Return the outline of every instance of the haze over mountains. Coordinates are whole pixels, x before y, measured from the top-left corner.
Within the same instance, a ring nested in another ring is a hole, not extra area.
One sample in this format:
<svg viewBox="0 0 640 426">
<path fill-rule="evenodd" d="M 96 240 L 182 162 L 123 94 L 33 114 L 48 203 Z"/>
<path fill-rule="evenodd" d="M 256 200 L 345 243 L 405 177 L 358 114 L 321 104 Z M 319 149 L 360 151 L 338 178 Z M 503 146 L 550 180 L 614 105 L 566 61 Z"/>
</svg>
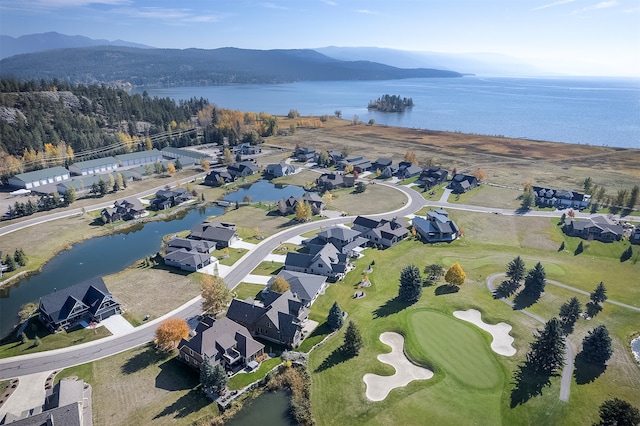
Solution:
<svg viewBox="0 0 640 426">
<path fill-rule="evenodd" d="M 181 85 L 201 85 L 239 83 L 278 83 L 315 80 L 377 80 L 406 78 L 459 77 L 463 74 L 498 75 L 540 75 L 539 71 L 530 65 L 511 57 L 492 54 L 452 54 L 429 52 L 416 52 L 370 47 L 328 47 L 313 49 L 290 49 L 256 50 L 231 48 L 209 49 L 161 49 L 120 40 L 96 40 L 81 36 L 70 36 L 52 32 L 18 37 L 0 36 L 0 76 L 17 78 L 25 80 L 58 79 L 84 84 L 123 81 L 138 85 L 170 86 Z"/>
</svg>

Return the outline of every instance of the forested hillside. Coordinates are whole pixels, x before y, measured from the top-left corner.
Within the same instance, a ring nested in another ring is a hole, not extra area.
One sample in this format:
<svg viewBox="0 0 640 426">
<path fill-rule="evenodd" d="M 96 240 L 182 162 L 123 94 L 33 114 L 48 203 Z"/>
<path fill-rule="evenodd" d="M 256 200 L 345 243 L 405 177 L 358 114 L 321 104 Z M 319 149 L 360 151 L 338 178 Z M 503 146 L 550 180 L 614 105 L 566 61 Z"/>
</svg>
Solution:
<svg viewBox="0 0 640 426">
<path fill-rule="evenodd" d="M 56 80 L 24 83 L 4 78 L 0 83 L 0 177 L 5 179 L 14 174 L 56 165 L 67 165 L 72 162 L 121 153 L 168 146 L 185 146 L 203 143 L 220 143 L 226 137 L 231 145 L 243 141 L 258 143 L 261 137 L 277 132 L 277 120 L 269 114 L 244 113 L 220 108 L 209 104 L 206 99 L 192 99 L 176 103 L 170 98 L 150 98 L 146 93 L 131 95 L 122 90 L 96 85 L 87 86 L 67 84 Z M 199 132 L 182 132 L 193 128 L 199 123 Z"/>
<path fill-rule="evenodd" d="M 238 83 L 282 83 L 300 81 L 359 80 L 381 80 L 406 78 L 461 77 L 458 72 L 422 68 L 404 69 L 367 61 L 344 61 L 333 59 L 312 50 L 252 50 L 232 48 L 224 48 L 208 50 L 198 49 L 145 49 L 111 46 L 59 49 L 14 56 L 0 61 L 0 76 L 24 80 L 57 79 L 84 84 L 126 82 L 139 86 L 171 86 L 208 85 Z"/>
</svg>

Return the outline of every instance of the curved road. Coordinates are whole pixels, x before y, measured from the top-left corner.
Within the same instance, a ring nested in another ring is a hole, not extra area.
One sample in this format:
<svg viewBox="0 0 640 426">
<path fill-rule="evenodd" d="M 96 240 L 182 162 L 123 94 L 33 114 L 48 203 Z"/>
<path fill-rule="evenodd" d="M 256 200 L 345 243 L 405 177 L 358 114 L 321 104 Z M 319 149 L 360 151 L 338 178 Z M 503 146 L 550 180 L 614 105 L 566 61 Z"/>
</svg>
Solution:
<svg viewBox="0 0 640 426">
<path fill-rule="evenodd" d="M 92 342 L 67 348 L 4 359 L 0 359 L 0 380 L 46 371 L 57 370 L 107 357 L 146 343 L 154 338 L 155 328 L 157 324 L 168 317 L 191 318 L 201 313 L 201 297 L 196 297 L 179 308 L 149 323 L 139 327 L 126 334 L 112 336 Z M 347 223 L 353 220 L 356 216 L 348 216 L 306 223 L 287 229 L 264 240 L 236 263 L 225 277 L 225 281 L 229 287 L 233 288 L 282 242 L 300 234 L 311 231 L 319 227 Z M 424 199 L 419 193 L 408 188 L 388 185 L 404 192 L 408 200 L 402 208 L 391 212 L 369 216 L 378 218 L 400 216 L 406 216 L 418 210 L 424 206 Z"/>
</svg>

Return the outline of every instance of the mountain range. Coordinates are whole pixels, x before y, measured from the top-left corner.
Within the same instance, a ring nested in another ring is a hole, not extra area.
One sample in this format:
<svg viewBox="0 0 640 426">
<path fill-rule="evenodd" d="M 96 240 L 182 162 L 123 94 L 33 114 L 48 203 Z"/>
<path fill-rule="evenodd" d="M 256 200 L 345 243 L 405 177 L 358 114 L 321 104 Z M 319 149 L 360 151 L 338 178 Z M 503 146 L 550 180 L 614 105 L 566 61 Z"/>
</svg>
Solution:
<svg viewBox="0 0 640 426">
<path fill-rule="evenodd" d="M 242 83 L 283 83 L 316 80 L 373 80 L 440 77 L 459 77 L 465 74 L 498 75 L 527 75 L 540 74 L 532 66 L 511 57 L 492 54 L 450 54 L 430 52 L 416 52 L 368 47 L 328 47 L 313 49 L 289 49 L 257 50 L 230 48 L 208 49 L 161 49 L 120 40 L 96 40 L 81 36 L 70 36 L 51 32 L 18 37 L 0 36 L 0 76 L 23 80 L 58 79 L 80 84 L 125 82 L 141 86 L 173 86 Z"/>
</svg>

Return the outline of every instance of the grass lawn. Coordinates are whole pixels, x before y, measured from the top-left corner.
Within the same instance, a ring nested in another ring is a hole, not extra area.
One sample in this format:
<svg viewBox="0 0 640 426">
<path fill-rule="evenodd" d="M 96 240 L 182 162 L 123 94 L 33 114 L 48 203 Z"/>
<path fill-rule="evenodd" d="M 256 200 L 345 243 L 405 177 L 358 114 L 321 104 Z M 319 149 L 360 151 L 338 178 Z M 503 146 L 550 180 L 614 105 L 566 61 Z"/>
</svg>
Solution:
<svg viewBox="0 0 640 426">
<path fill-rule="evenodd" d="M 67 347 L 74 345 L 85 343 L 112 335 L 105 327 L 98 327 L 92 330 L 79 327 L 68 332 L 50 333 L 40 322 L 35 316 L 30 319 L 30 324 L 26 327 L 25 332 L 29 340 L 27 343 L 23 343 L 19 338 L 12 340 L 3 340 L 0 346 L 0 358 L 5 358 Z M 41 342 L 39 346 L 35 346 L 35 338 L 37 335 Z"/>
<path fill-rule="evenodd" d="M 249 251 L 241 248 L 234 248 L 230 247 L 228 248 L 218 249 L 212 252 L 212 256 L 217 258 L 220 264 L 227 266 L 231 266 Z"/>
<path fill-rule="evenodd" d="M 274 358 L 271 358 L 261 363 L 260 366 L 256 371 L 249 373 L 242 372 L 229 379 L 227 386 L 230 390 L 237 390 L 245 387 L 252 383 L 265 377 L 270 370 L 279 365 L 283 361 L 279 356 Z"/>
<path fill-rule="evenodd" d="M 472 205 L 517 210 L 520 206 L 522 201 L 517 198 L 522 195 L 522 191 L 518 191 L 513 189 L 486 185 L 480 185 L 480 186 L 463 194 L 452 194 L 448 201 L 455 204 L 468 204 Z"/>
<path fill-rule="evenodd" d="M 140 425 L 144 424 L 165 425 L 189 425 L 200 418 L 218 413 L 217 405 L 207 398 L 199 389 L 199 374 L 171 356 L 167 357 L 158 353 L 152 346 L 146 345 L 94 362 L 63 370 L 56 378 L 76 376 L 90 383 L 93 389 L 93 424 L 97 426 L 104 425 Z"/>
<path fill-rule="evenodd" d="M 355 194 L 353 188 L 347 188 L 336 190 L 331 192 L 333 196 L 331 204 L 328 209 L 347 212 L 347 214 L 358 214 L 363 215 L 380 213 L 397 209 L 402 207 L 406 203 L 407 198 L 402 192 L 384 185 L 375 184 L 373 185 L 366 185 L 366 189 L 364 193 Z M 384 200 L 383 204 L 380 200 Z"/>
<path fill-rule="evenodd" d="M 262 261 L 250 274 L 269 276 L 274 276 L 278 274 L 282 268 L 283 264 L 275 262 L 269 261 Z"/>
<path fill-rule="evenodd" d="M 248 298 L 257 299 L 266 286 L 259 284 L 254 284 L 242 282 L 236 286 L 232 291 L 236 293 L 236 298 L 240 300 L 245 300 Z"/>
</svg>

